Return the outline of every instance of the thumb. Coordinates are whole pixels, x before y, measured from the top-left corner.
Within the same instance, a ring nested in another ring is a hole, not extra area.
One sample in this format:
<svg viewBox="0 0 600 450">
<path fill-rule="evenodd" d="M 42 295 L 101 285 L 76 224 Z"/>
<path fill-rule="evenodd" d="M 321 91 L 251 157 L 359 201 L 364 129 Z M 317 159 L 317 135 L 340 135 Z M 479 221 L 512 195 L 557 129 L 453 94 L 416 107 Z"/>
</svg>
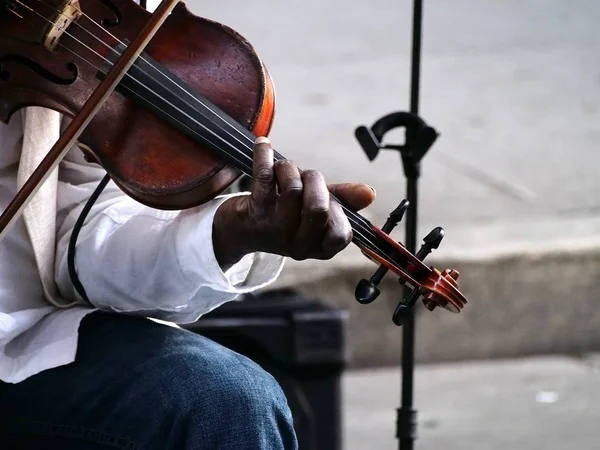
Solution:
<svg viewBox="0 0 600 450">
<path fill-rule="evenodd" d="M 341 183 L 339 184 L 329 184 L 328 188 L 331 193 L 343 202 L 350 208 L 355 211 L 357 211 L 365 208 L 372 204 L 376 196 L 376 192 L 374 188 L 366 184 L 360 183 Z"/>
</svg>

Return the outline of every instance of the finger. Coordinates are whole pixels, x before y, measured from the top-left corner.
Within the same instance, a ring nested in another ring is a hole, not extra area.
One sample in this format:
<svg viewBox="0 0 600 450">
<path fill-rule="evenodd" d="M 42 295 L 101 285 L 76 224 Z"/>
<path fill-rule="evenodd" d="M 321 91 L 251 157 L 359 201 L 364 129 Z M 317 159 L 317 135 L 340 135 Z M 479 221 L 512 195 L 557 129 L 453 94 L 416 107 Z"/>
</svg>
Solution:
<svg viewBox="0 0 600 450">
<path fill-rule="evenodd" d="M 274 194 L 275 182 L 275 176 L 273 171 L 274 157 L 274 152 L 269 140 L 265 137 L 258 137 L 255 142 L 253 149 L 253 172 L 252 193 L 258 203 L 267 200 L 271 194 Z"/>
<path fill-rule="evenodd" d="M 297 235 L 297 252 L 301 258 L 312 256 L 315 251 L 319 251 L 321 247 L 323 235 L 329 218 L 329 212 L 331 201 L 329 192 L 323 176 L 320 172 L 310 170 L 302 172 L 303 192 L 301 221 Z"/>
<path fill-rule="evenodd" d="M 293 162 L 288 160 L 275 161 L 274 170 L 278 192 L 280 196 L 278 203 L 278 212 L 283 215 L 287 223 L 291 223 L 295 230 L 299 223 L 302 209 L 303 193 L 303 181 L 299 170 Z"/>
<path fill-rule="evenodd" d="M 336 202 L 331 203 L 328 223 L 323 238 L 321 259 L 330 259 L 349 245 L 352 239 L 353 235 L 351 226 L 347 217 L 343 211 L 342 207 Z"/>
<path fill-rule="evenodd" d="M 367 207 L 373 203 L 376 193 L 375 189 L 368 185 L 360 183 L 342 183 L 340 184 L 329 184 L 328 187 L 329 191 L 336 197 L 341 200 L 344 204 L 354 211 L 358 211 Z"/>
<path fill-rule="evenodd" d="M 286 198 L 289 197 L 294 197 L 301 196 L 303 191 L 303 184 L 301 175 L 299 170 L 293 162 L 289 160 L 282 160 L 274 162 L 274 171 L 279 195 Z"/>
</svg>

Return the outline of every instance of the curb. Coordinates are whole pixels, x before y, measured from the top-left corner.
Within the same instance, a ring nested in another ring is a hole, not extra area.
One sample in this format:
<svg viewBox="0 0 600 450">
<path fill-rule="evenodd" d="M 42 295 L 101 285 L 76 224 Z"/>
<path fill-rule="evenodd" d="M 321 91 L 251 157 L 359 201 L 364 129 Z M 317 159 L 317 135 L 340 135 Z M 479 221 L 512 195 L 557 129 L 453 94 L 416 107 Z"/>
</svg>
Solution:
<svg viewBox="0 0 600 450">
<path fill-rule="evenodd" d="M 417 313 L 416 361 L 422 363 L 518 357 L 545 354 L 582 354 L 600 351 L 600 237 L 578 236 L 582 239 L 530 242 L 528 246 L 504 245 L 494 249 L 473 248 L 465 250 L 440 252 L 428 262 L 441 269 L 454 268 L 460 272 L 460 288 L 469 302 L 459 315 L 438 309 L 429 313 L 420 302 Z M 402 290 L 393 276 L 387 276 L 380 285 L 381 295 L 372 305 L 359 305 L 354 298 L 354 288 L 360 279 L 369 277 L 376 266 L 364 258 L 358 250 L 349 248 L 333 260 L 304 262 L 288 261 L 280 278 L 270 289 L 292 287 L 304 295 L 349 312 L 349 343 L 352 355 L 351 366 L 355 368 L 398 365 L 401 357 L 402 330 L 391 322 L 391 317 Z"/>
</svg>

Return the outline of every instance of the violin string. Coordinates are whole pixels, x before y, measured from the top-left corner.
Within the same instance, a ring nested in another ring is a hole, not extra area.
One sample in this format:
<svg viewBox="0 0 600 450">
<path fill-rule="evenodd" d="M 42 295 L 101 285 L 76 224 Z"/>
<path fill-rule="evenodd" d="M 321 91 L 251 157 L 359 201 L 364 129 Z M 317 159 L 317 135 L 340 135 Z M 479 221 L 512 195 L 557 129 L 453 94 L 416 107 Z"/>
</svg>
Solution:
<svg viewBox="0 0 600 450">
<path fill-rule="evenodd" d="M 248 149 L 251 150 L 254 143 L 249 137 L 231 125 L 210 107 L 187 91 L 173 80 L 168 77 L 164 77 L 169 82 L 191 99 L 196 102 L 209 111 L 218 119 L 227 125 L 249 144 Z M 112 38 L 120 44 L 125 45 L 120 39 L 91 17 L 76 6 L 74 8 L 84 17 L 103 32 Z M 76 25 L 111 51 L 120 56 L 120 53 L 102 39 L 75 21 Z M 370 224 L 361 216 L 349 210 L 342 205 L 348 214 L 353 215 L 356 220 L 362 222 L 364 226 L 370 229 Z M 158 69 L 145 58 L 142 53 L 139 58 L 147 64 L 160 75 L 164 75 Z M 65 14 L 43 0 L 36 0 L 53 9 L 60 14 L 66 17 Z M 193 106 L 175 93 L 169 90 L 169 92 L 189 106 L 193 108 Z M 153 80 L 160 84 L 160 80 L 156 79 L 152 74 L 148 74 Z M 218 126 L 220 124 L 211 119 L 212 123 Z M 225 132 L 228 132 L 222 127 L 219 128 Z M 231 137 L 235 138 L 232 133 L 228 133 Z M 239 143 L 243 145 L 243 143 L 236 139 Z"/>
<path fill-rule="evenodd" d="M 21 19 L 23 19 L 23 16 L 20 15 L 12 9 L 10 8 L 6 9 L 17 17 Z"/>
<path fill-rule="evenodd" d="M 369 237 L 378 238 L 371 229 L 361 230 L 368 235 L 364 236 L 360 229 L 362 224 L 356 222 L 352 216 L 348 216 L 349 220 L 355 225 L 355 232 L 359 241 L 364 245 L 379 253 L 381 255 L 390 258 L 390 256 L 375 243 L 373 243 Z M 104 72 L 100 68 L 72 50 L 59 42 L 59 45 L 67 50 L 100 72 Z M 75 37 L 66 31 L 65 33 L 77 42 L 110 64 L 108 60 Z M 214 145 L 234 159 L 243 166 L 243 161 L 241 161 L 221 147 L 213 142 L 210 142 Z M 48 22 L 53 23 L 36 11 L 23 4 L 20 0 L 16 0 L 16 2 L 27 8 Z M 183 126 L 189 129 L 194 135 L 198 133 L 191 129 L 176 118 L 166 112 L 162 111 Z M 147 89 L 152 92 L 148 87 L 130 75 L 125 74 L 140 84 Z M 163 98 L 157 93 L 153 93 L 162 98 L 165 102 L 178 109 L 176 105 L 172 105 L 168 100 Z M 140 95 L 123 85 L 134 95 Z M 208 129 L 203 125 L 196 121 L 202 128 Z M 219 139 L 224 140 L 220 136 L 216 135 Z M 241 152 L 237 151 L 244 156 L 248 156 Z M 180 110 L 184 115 L 186 113 Z M 211 130 L 207 130 L 214 134 Z M 344 205 L 341 205 L 344 209 Z"/>
<path fill-rule="evenodd" d="M 96 65 L 65 45 L 59 42 L 58 45 L 71 53 L 98 71 L 106 75 L 104 71 Z M 219 145 L 211 141 L 211 143 L 219 148 L 223 153 L 227 154 L 247 170 L 251 170 L 251 167 L 245 166 L 245 161 L 239 159 L 234 155 L 229 154 L 225 148 L 219 147 Z M 110 62 L 103 57 L 88 46 L 67 32 L 64 32 L 77 42 L 101 58 L 105 59 L 105 61 Z M 44 17 L 44 16 L 33 10 L 30 10 L 48 22 L 53 23 L 48 19 Z M 126 86 L 122 86 L 134 95 L 140 96 L 137 94 Z M 179 121 L 178 122 L 192 132 L 194 131 L 183 123 Z M 22 4 L 21 0 L 14 0 L 18 3 L 28 8 L 27 6 Z M 126 74 L 129 77 L 141 84 L 141 83 L 130 75 Z M 163 111 L 166 114 L 170 116 L 173 120 L 177 120 L 176 118 Z M 155 94 L 167 102 L 167 100 L 163 98 L 158 94 Z M 145 85 L 144 87 L 149 90 Z M 186 113 L 182 111 L 182 113 Z"/>
<path fill-rule="evenodd" d="M 187 91 L 173 80 L 167 77 L 164 77 L 173 85 L 190 98 L 211 112 L 217 118 L 229 125 L 221 116 L 207 105 Z M 121 45 L 125 46 L 125 43 L 86 13 L 74 5 L 74 9 L 98 28 L 112 38 Z M 76 21 L 73 23 L 118 56 L 122 55 L 116 49 L 84 27 Z M 160 75 L 164 76 L 152 63 L 145 58 L 142 53 L 138 58 L 147 64 Z M 253 140 L 239 130 L 234 127 L 231 127 L 235 132 L 249 143 L 253 145 Z M 37 0 L 52 9 L 59 14 L 67 17 L 65 13 L 59 10 L 55 7 L 49 4 L 44 0 Z M 175 93 L 171 91 L 169 92 L 192 108 L 193 106 Z M 148 74 L 153 80 L 160 84 L 160 80 L 157 79 L 150 74 Z M 216 126 L 218 124 L 213 121 Z M 234 136 L 230 134 L 232 138 Z"/>
<path fill-rule="evenodd" d="M 94 25 L 120 44 L 125 46 L 125 43 L 90 16 L 76 6 L 73 7 Z M 222 117 L 178 84 L 173 80 L 167 77 L 165 77 L 168 81 L 194 101 L 206 108 L 218 118 L 224 121 Z M 74 23 L 110 50 L 120 56 L 120 53 L 114 48 L 75 21 Z M 240 136 L 252 144 L 253 144 L 253 140 L 233 127 L 232 127 Z M 144 61 L 161 75 L 163 74 L 155 68 L 143 55 L 139 56 L 140 60 Z M 54 7 L 45 2 L 45 0 L 36 0 L 42 3 L 53 9 L 60 14 L 65 15 L 65 14 Z M 152 77 L 158 84 L 160 81 L 153 77 Z M 180 100 L 185 101 L 174 93 L 173 93 Z M 187 102 L 188 106 L 193 106 L 188 103 Z"/>
<path fill-rule="evenodd" d="M 251 145 L 246 146 L 250 151 L 252 148 L 253 140 L 243 133 L 226 122 L 222 117 L 201 101 L 188 92 L 173 80 L 163 74 L 141 54 L 139 58 L 146 63 L 164 79 L 165 78 L 172 84 L 201 106 L 208 110 L 215 117 L 221 121 L 217 122 L 207 117 L 214 125 L 234 139 L 244 147 L 244 142 L 241 141 L 221 126 L 221 122 L 225 122 L 234 131 Z M 78 8 L 74 7 L 80 14 L 101 30 L 120 44 L 124 46 L 126 44 L 91 17 Z M 76 21 L 73 23 L 103 45 L 110 51 L 118 56 L 122 55 L 115 48 L 96 35 Z M 145 73 L 154 81 L 158 84 L 166 88 L 168 92 L 193 110 L 195 110 L 194 106 L 178 95 L 167 87 L 158 79 L 150 73 Z M 67 34 L 71 37 L 107 62 L 111 62 L 68 33 Z M 62 12 L 43 0 L 36 0 L 52 9 L 60 15 L 67 16 Z M 251 162 L 253 158 L 235 148 L 234 148 Z M 165 101 L 167 100 L 160 96 Z"/>
<path fill-rule="evenodd" d="M 166 103 L 175 108 L 180 112 L 217 137 L 227 143 L 224 139 L 209 129 L 182 110 L 157 93 L 152 91 L 149 87 L 145 85 L 130 74 L 124 74 L 152 93 L 160 98 Z M 240 160 L 236 156 L 229 153 L 226 148 L 221 147 L 217 144 L 211 141 L 212 144 L 218 147 L 220 151 L 229 156 L 248 171 L 252 171 L 252 166 L 247 164 L 248 161 Z M 106 72 L 93 63 L 58 41 L 60 46 L 85 62 L 98 71 L 106 75 Z M 109 60 L 81 41 L 71 34 L 65 31 L 65 34 L 94 54 L 108 63 L 112 64 Z M 18 3 L 27 8 L 50 24 L 54 23 L 51 20 L 24 4 L 19 0 L 14 0 Z M 187 128 L 191 133 L 198 134 L 194 130 L 163 110 L 160 111 Z M 126 86 L 122 86 L 134 95 L 141 96 Z M 243 156 L 247 156 L 242 152 L 238 152 Z"/>
<path fill-rule="evenodd" d="M 228 126 L 240 136 L 248 142 L 247 149 L 251 151 L 254 143 L 250 138 L 231 125 L 215 111 L 200 100 L 187 91 L 173 80 L 168 77 L 164 77 L 173 85 L 190 98 L 212 113 L 215 117 Z M 76 7 L 74 8 L 94 25 L 122 45 L 126 45 L 120 39 L 80 9 Z M 120 56 L 121 54 L 114 48 L 76 21 L 74 22 L 77 26 L 110 50 Z M 340 202 L 341 206 L 345 211 L 346 215 L 352 215 L 355 220 L 361 222 L 366 229 L 370 230 L 370 225 L 365 218 L 348 209 Z M 243 146 L 243 143 L 218 123 L 211 119 L 211 122 L 237 141 Z M 64 13 L 46 2 L 45 0 L 37 0 L 62 15 L 66 17 Z M 164 75 L 158 69 L 141 55 L 140 59 L 148 64 L 154 70 L 159 74 Z M 166 89 L 172 94 L 187 105 L 193 108 L 193 106 L 171 90 L 167 88 Z M 160 81 L 150 74 L 148 74 L 154 81 L 161 85 Z M 253 158 L 243 152 L 239 152 L 249 159 Z M 106 59 L 93 50 L 89 49 L 102 58 Z"/>
<path fill-rule="evenodd" d="M 348 209 L 342 203 L 339 203 L 349 218 L 354 224 L 356 228 L 362 225 L 363 231 L 370 235 L 372 232 L 365 219 Z M 191 98 L 214 114 L 214 116 L 220 119 L 228 125 L 230 125 L 213 110 L 198 99 L 193 96 L 172 80 L 167 77 L 168 80 Z M 87 33 L 93 38 L 100 42 L 110 50 L 120 56 L 119 52 L 80 24 L 75 22 L 78 27 Z M 123 45 L 125 44 L 86 14 L 80 11 L 82 15 L 86 17 L 91 22 Z M 66 31 L 65 33 L 84 47 L 109 63 L 111 62 Z M 242 142 L 214 121 L 211 121 L 220 129 L 238 141 L 241 145 L 245 144 Z M 166 89 L 177 98 L 182 101 L 188 106 L 194 107 L 168 88 Z M 50 5 L 43 0 L 37 0 L 60 14 L 66 15 Z M 239 159 L 225 151 L 221 146 L 216 146 L 222 151 L 235 159 L 239 164 L 243 163 Z M 245 138 L 253 145 L 253 141 L 249 139 L 232 125 L 231 128 Z M 163 113 L 168 114 L 172 119 L 176 120 L 181 124 L 193 132 L 190 128 L 185 125 L 171 115 L 163 111 Z M 145 61 L 155 70 L 162 75 L 154 66 L 145 60 L 142 55 L 141 59 Z M 237 150 L 251 162 L 252 158 L 248 155 Z M 158 80 L 150 74 L 148 74 L 154 81 L 160 84 L 160 80 Z M 101 69 L 87 61 L 96 70 L 102 72 Z M 86 60 L 69 49 L 67 49 L 83 60 Z M 143 86 L 140 81 L 129 75 L 134 80 Z M 169 102 L 158 94 L 154 93 L 166 102 Z M 177 106 L 170 103 L 170 105 L 175 107 L 184 114 Z M 252 147 L 248 144 L 247 149 L 251 151 Z M 191 120 L 193 118 L 186 114 Z M 61 47 L 66 48 L 63 44 Z M 133 93 L 129 88 L 128 90 Z M 375 239 L 376 237 L 373 233 Z"/>
<path fill-rule="evenodd" d="M 173 80 L 163 74 L 141 54 L 139 59 L 145 62 L 164 79 L 166 78 L 169 82 L 177 87 L 183 92 L 200 105 L 208 110 L 216 117 L 225 123 L 225 120 L 209 107 L 184 89 Z M 119 57 L 121 53 L 102 39 L 76 21 L 75 20 L 74 24 Z M 125 46 L 125 43 L 111 33 L 96 21 L 76 7 L 74 8 L 92 23 L 114 39 L 120 44 Z M 194 110 L 194 106 L 172 91 L 151 74 L 147 73 L 148 76 L 159 85 L 166 88 L 168 92 Z M 64 32 L 70 37 L 106 62 L 112 65 L 112 62 L 69 33 Z M 226 130 L 218 123 L 211 119 L 212 123 L 237 141 L 242 145 L 245 145 L 232 134 Z M 64 13 L 43 0 L 36 0 L 52 9 L 59 14 L 67 17 Z M 253 145 L 253 141 L 234 127 L 232 125 L 231 128 Z M 150 89 L 134 77 L 129 77 L 150 91 Z M 167 100 L 156 92 L 152 92 L 166 102 Z M 173 104 L 169 105 L 176 107 L 181 113 L 186 113 Z M 247 157 L 249 156 L 241 152 L 242 156 Z M 193 118 L 186 114 L 191 120 Z M 97 70 L 101 71 L 99 68 L 95 67 Z M 252 161 L 251 156 L 248 160 Z"/>
<path fill-rule="evenodd" d="M 340 204 L 347 214 L 349 221 L 357 227 L 354 231 L 362 244 L 370 248 L 386 258 L 391 259 L 390 255 L 369 239 L 370 238 L 380 239 L 369 227 L 365 229 L 363 224 L 359 221 L 355 220 L 354 213 L 346 208 L 343 204 Z M 169 105 L 179 110 L 182 114 L 186 115 L 201 127 L 210 132 L 220 139 L 227 143 L 224 139 L 190 116 L 159 94 L 155 92 L 134 77 L 129 74 L 125 74 L 130 78 L 155 95 L 159 97 Z M 71 49 L 60 43 L 58 44 L 100 72 L 107 73 Z M 64 33 L 83 46 L 110 64 L 111 62 L 71 34 L 65 31 Z M 53 24 L 53 22 L 26 5 L 19 0 L 14 0 L 20 4 L 51 24 Z M 235 160 L 243 166 L 243 161 L 241 161 L 229 152 L 213 142 L 210 142 L 223 152 Z M 194 134 L 198 135 L 198 133 L 165 111 L 161 111 L 190 130 Z M 234 149 L 243 156 L 252 160 L 252 158 L 234 147 Z M 125 86 L 122 86 L 130 91 L 134 95 L 141 96 Z M 231 136 L 232 135 L 220 126 L 220 129 Z M 361 227 L 366 236 L 360 232 Z M 250 146 L 249 151 L 253 150 Z"/>
<path fill-rule="evenodd" d="M 375 243 L 370 239 L 380 239 L 370 228 L 365 227 L 364 224 L 356 220 L 352 211 L 348 210 L 343 204 L 340 204 L 345 211 L 349 221 L 354 225 L 354 229 L 358 241 L 385 257 L 391 259 L 388 253 L 384 251 Z M 141 85 L 170 105 L 174 107 L 194 121 L 194 119 L 183 111 L 156 92 L 152 92 L 150 88 L 129 74 L 127 76 Z M 110 63 L 107 59 L 66 31 L 65 33 L 77 42 L 99 57 Z M 64 48 L 93 67 L 100 72 L 104 71 L 83 57 L 61 43 L 60 45 Z M 211 140 L 211 144 L 216 146 L 220 150 L 234 159 L 239 164 L 243 166 L 244 162 L 239 160 L 235 155 L 232 155 L 225 149 Z M 192 132 L 192 134 L 198 135 L 198 133 L 172 115 L 162 110 L 161 111 Z M 202 128 L 206 129 L 217 137 L 224 141 L 224 139 L 207 128 L 201 123 L 196 121 Z M 240 151 L 234 147 L 236 151 L 247 158 L 251 162 L 252 158 Z M 125 86 L 122 86 L 133 94 L 141 98 L 141 96 Z M 246 166 L 246 171 L 251 172 L 251 167 Z M 219 128 L 227 133 L 221 126 Z M 49 20 L 40 15 L 45 20 Z"/>
</svg>

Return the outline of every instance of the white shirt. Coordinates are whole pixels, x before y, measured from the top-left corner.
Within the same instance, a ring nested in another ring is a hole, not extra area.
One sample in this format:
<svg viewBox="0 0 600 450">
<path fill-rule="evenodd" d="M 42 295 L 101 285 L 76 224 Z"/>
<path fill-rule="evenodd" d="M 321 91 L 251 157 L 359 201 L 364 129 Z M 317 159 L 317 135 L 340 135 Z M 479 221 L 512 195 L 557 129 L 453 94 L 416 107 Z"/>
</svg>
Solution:
<svg viewBox="0 0 600 450">
<path fill-rule="evenodd" d="M 78 274 L 89 298 L 98 309 L 140 315 L 174 323 L 189 323 L 226 302 L 234 300 L 240 294 L 256 290 L 273 282 L 279 276 L 285 259 L 277 255 L 258 253 L 248 255 L 224 273 L 215 258 L 212 241 L 212 221 L 217 208 L 229 196 L 221 196 L 201 206 L 180 212 L 156 210 L 137 203 L 110 182 L 92 209 L 78 239 L 76 258 Z M 45 299 L 28 232 L 21 218 L 0 244 L 0 380 L 12 383 L 19 382 L 41 371 L 73 362 L 76 353 L 79 325 L 84 316 L 97 309 L 90 306 L 76 306 L 65 309 L 57 308 Z M 66 298 L 77 298 L 67 269 L 67 248 L 72 229 L 84 205 L 105 174 L 103 169 L 85 161 L 79 149 L 74 148 L 60 164 L 57 200 L 57 227 L 55 265 L 55 280 L 61 295 Z M 8 126 L 0 122 L 0 210 L 4 210 L 17 192 L 17 173 L 24 133 L 22 114 L 16 112 Z"/>
</svg>

